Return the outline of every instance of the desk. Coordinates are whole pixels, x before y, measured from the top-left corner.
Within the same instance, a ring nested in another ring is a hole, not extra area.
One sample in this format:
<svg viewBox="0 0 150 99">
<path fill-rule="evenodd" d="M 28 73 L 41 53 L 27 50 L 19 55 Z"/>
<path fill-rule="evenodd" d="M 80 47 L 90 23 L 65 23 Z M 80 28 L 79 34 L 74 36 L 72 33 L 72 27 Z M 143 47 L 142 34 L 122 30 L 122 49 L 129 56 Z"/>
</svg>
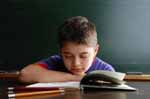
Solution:
<svg viewBox="0 0 150 99">
<path fill-rule="evenodd" d="M 127 85 L 131 85 L 131 86 L 136 88 L 139 90 L 135 91 L 93 91 L 83 92 L 79 90 L 70 91 L 66 91 L 64 94 L 60 95 L 56 94 L 52 96 L 50 95 L 41 95 L 29 97 L 25 97 L 17 98 L 18 99 L 149 99 L 150 97 L 150 82 L 143 82 L 131 81 L 127 83 L 129 84 Z M 17 86 L 22 85 L 21 83 L 15 80 L 10 79 L 12 80 L 7 79 L 3 80 L 0 79 L 0 98 L 3 99 L 8 99 L 7 96 L 7 92 L 6 94 L 5 88 L 7 88 L 9 86 Z"/>
</svg>

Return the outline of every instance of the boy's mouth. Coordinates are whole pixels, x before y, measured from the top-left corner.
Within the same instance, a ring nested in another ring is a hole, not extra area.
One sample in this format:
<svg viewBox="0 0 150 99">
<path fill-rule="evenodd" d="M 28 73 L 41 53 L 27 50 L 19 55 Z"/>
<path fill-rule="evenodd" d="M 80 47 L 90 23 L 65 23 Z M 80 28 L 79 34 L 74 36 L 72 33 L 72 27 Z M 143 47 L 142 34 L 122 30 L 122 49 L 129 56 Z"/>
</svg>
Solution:
<svg viewBox="0 0 150 99">
<path fill-rule="evenodd" d="M 84 71 L 84 69 L 80 68 L 71 68 L 71 71 L 75 73 L 79 73 Z"/>
<path fill-rule="evenodd" d="M 82 71 L 80 70 L 73 70 L 75 71 L 70 71 L 75 75 L 83 75 L 84 73 L 83 69 Z"/>
</svg>

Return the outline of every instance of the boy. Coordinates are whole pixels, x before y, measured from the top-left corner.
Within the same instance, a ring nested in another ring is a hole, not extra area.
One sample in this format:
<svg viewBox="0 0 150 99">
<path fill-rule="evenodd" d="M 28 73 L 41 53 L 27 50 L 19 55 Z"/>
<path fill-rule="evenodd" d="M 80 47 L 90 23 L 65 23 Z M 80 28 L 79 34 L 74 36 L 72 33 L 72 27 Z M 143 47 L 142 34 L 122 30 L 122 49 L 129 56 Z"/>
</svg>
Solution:
<svg viewBox="0 0 150 99">
<path fill-rule="evenodd" d="M 31 82 L 29 83 L 38 82 L 43 82 L 70 81 L 80 81 L 85 74 L 95 70 L 101 70 L 114 71 L 114 68 L 110 65 L 103 61 L 97 57 L 96 56 L 98 52 L 99 48 L 99 45 L 97 39 L 97 34 L 95 25 L 89 21 L 86 17 L 78 16 L 67 19 L 58 29 L 59 40 L 60 48 L 60 55 L 55 55 L 48 58 L 27 66 L 21 70 L 20 76 L 20 80 L 24 82 Z"/>
</svg>

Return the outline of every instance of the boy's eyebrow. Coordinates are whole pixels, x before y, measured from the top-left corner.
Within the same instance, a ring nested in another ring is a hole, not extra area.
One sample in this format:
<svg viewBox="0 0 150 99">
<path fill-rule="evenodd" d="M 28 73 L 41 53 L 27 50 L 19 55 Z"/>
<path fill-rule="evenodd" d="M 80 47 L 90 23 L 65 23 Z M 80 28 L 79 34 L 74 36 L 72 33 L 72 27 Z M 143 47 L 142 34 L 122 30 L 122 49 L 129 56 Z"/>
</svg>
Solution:
<svg viewBox="0 0 150 99">
<path fill-rule="evenodd" d="M 64 54 L 72 54 L 68 52 L 63 51 L 65 52 L 61 52 Z M 83 52 L 80 54 L 88 54 L 88 52 Z"/>
<path fill-rule="evenodd" d="M 62 52 L 64 54 L 71 54 L 68 52 L 64 52 L 66 51 Z"/>
<path fill-rule="evenodd" d="M 83 52 L 80 54 L 88 54 L 88 52 Z"/>
</svg>

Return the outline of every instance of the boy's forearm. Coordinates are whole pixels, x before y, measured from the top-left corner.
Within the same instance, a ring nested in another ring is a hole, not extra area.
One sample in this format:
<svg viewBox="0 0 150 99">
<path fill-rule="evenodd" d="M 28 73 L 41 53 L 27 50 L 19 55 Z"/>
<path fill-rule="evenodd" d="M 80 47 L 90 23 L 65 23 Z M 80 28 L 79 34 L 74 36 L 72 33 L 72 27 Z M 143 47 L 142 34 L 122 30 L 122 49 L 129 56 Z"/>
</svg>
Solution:
<svg viewBox="0 0 150 99">
<path fill-rule="evenodd" d="M 21 71 L 20 77 L 19 77 L 22 82 L 32 83 L 39 82 L 56 82 L 71 81 L 79 81 L 81 80 L 83 76 L 76 75 L 70 74 L 72 73 L 67 73 L 58 71 L 54 71 L 45 69 L 39 66 L 35 66 L 35 64 L 33 65 L 28 66 Z"/>
<path fill-rule="evenodd" d="M 80 81 L 82 78 L 82 76 L 76 75 L 74 75 L 70 73 L 61 72 L 57 71 L 52 71 L 50 70 L 46 73 L 48 74 L 43 75 L 43 77 L 39 79 L 38 78 L 38 82 L 59 82 L 72 81 Z"/>
</svg>

